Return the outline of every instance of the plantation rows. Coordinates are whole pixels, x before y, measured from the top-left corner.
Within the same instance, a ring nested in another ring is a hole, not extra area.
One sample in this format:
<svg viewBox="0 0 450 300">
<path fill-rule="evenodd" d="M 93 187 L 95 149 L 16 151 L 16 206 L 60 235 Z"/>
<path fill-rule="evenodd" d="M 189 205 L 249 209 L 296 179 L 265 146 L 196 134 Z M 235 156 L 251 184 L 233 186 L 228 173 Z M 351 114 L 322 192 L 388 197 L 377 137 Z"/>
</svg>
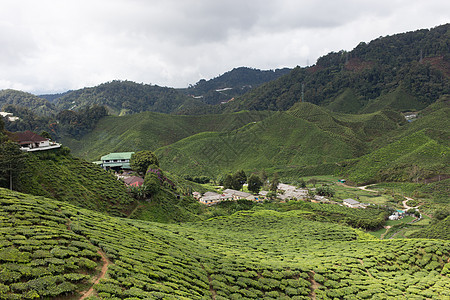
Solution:
<svg viewBox="0 0 450 300">
<path fill-rule="evenodd" d="M 373 208 L 370 207 L 365 209 L 355 209 L 340 205 L 319 203 L 313 203 L 301 201 L 297 202 L 291 202 L 281 210 L 300 209 L 315 212 L 309 217 L 313 220 L 322 220 L 326 219 L 333 222 L 342 223 L 349 225 L 356 228 L 371 229 L 375 229 L 380 227 L 385 223 L 385 219 L 388 214 L 385 210 Z"/>
<path fill-rule="evenodd" d="M 380 241 L 356 229 L 327 222 L 310 221 L 312 211 L 298 210 L 282 212 L 264 210 L 256 211 L 243 211 L 227 217 L 220 217 L 201 222 L 178 224 L 163 224 L 111 217 L 47 199 L 9 192 L 1 189 L 0 230 L 0 299 L 20 299 L 69 295 L 77 295 L 88 288 L 96 267 L 100 266 L 100 257 L 96 250 L 101 249 L 110 260 L 106 277 L 94 286 L 97 296 L 103 299 L 308 299 L 377 299 L 443 299 L 450 297 L 450 243 L 446 241 L 421 239 Z"/>
<path fill-rule="evenodd" d="M 58 212 L 60 207 L 43 199 L 35 198 L 31 201 L 16 194 L 13 197 L 2 192 L 0 199 L 1 208 L 0 213 L 0 299 L 30 299 L 42 296 L 48 297 L 69 294 L 73 293 L 80 285 L 88 281 L 96 267 L 100 256 L 97 252 L 97 248 L 91 245 L 85 237 L 73 233 L 67 230 L 67 221 L 64 212 Z"/>
<path fill-rule="evenodd" d="M 133 198 L 129 196 L 123 184 L 116 177 L 97 166 L 90 163 L 71 156 L 70 154 L 63 155 L 62 151 L 48 152 L 44 151 L 43 153 L 34 153 L 29 158 L 28 171 L 33 175 L 27 174 L 21 178 L 21 190 L 30 194 L 53 198 L 86 208 L 107 213 L 118 216 L 123 216 L 135 206 Z"/>
</svg>

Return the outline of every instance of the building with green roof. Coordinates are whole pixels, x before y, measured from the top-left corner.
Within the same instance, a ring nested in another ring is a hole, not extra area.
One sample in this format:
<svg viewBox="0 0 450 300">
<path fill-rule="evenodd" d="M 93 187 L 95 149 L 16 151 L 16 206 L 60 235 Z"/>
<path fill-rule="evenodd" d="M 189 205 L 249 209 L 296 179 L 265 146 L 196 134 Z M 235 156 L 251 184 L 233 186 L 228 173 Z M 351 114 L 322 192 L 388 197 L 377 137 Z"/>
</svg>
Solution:
<svg viewBox="0 0 450 300">
<path fill-rule="evenodd" d="M 111 153 L 107 155 L 101 157 L 101 166 L 105 169 L 131 169 L 130 165 L 130 161 L 131 157 L 134 152 L 120 152 L 118 153 Z"/>
</svg>

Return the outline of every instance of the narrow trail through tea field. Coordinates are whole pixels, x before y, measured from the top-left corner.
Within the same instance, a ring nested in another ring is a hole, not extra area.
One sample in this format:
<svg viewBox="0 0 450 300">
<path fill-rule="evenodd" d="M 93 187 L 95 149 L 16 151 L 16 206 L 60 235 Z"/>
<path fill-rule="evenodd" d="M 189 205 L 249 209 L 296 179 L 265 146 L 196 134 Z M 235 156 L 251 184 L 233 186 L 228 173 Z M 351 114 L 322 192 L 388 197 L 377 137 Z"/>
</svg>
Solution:
<svg viewBox="0 0 450 300">
<path fill-rule="evenodd" d="M 81 292 L 82 296 L 80 299 L 81 300 L 82 300 L 90 296 L 91 296 L 94 291 L 94 286 L 99 283 L 100 280 L 106 276 L 106 273 L 110 264 L 110 262 L 103 251 L 100 250 L 96 251 L 100 254 L 103 262 L 103 267 L 102 265 L 101 271 L 97 278 L 93 283 L 90 289 L 84 292 Z"/>
</svg>

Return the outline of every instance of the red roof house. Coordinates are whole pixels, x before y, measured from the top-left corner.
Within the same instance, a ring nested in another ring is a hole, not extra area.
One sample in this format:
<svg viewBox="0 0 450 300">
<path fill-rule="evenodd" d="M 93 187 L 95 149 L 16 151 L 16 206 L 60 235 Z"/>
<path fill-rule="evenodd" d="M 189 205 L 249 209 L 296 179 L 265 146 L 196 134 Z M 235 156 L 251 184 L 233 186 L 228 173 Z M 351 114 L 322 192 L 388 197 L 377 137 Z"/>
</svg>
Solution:
<svg viewBox="0 0 450 300">
<path fill-rule="evenodd" d="M 13 141 L 19 144 L 21 148 L 21 150 L 28 151 L 46 150 L 60 147 L 60 144 L 52 142 L 48 139 L 41 136 L 31 131 L 26 130 L 28 131 L 22 132 L 7 133 L 8 137 Z"/>
<path fill-rule="evenodd" d="M 132 176 L 125 179 L 124 180 L 125 184 L 129 186 L 133 186 L 137 187 L 142 185 L 144 183 L 144 179 L 140 177 L 134 176 Z"/>
</svg>

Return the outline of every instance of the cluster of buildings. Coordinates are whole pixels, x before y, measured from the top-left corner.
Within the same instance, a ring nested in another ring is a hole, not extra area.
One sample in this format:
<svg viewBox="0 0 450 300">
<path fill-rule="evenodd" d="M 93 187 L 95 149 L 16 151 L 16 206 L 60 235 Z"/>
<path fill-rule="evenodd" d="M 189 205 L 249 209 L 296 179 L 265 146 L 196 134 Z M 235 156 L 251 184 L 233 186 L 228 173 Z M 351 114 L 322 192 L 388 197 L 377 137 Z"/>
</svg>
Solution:
<svg viewBox="0 0 450 300">
<path fill-rule="evenodd" d="M 308 189 L 300 189 L 294 186 L 286 184 L 280 183 L 277 188 L 283 192 L 278 195 L 278 199 L 279 198 L 284 201 L 292 200 L 296 199 L 297 200 L 304 199 L 307 197 L 308 193 Z"/>
<path fill-rule="evenodd" d="M 192 193 L 194 197 L 201 203 L 209 206 L 210 205 L 216 204 L 223 201 L 227 201 L 240 200 L 242 199 L 259 202 L 262 201 L 262 197 L 253 195 L 249 193 L 235 190 L 231 189 L 225 189 L 221 194 L 213 192 L 207 192 L 203 195 L 197 192 Z"/>
</svg>

